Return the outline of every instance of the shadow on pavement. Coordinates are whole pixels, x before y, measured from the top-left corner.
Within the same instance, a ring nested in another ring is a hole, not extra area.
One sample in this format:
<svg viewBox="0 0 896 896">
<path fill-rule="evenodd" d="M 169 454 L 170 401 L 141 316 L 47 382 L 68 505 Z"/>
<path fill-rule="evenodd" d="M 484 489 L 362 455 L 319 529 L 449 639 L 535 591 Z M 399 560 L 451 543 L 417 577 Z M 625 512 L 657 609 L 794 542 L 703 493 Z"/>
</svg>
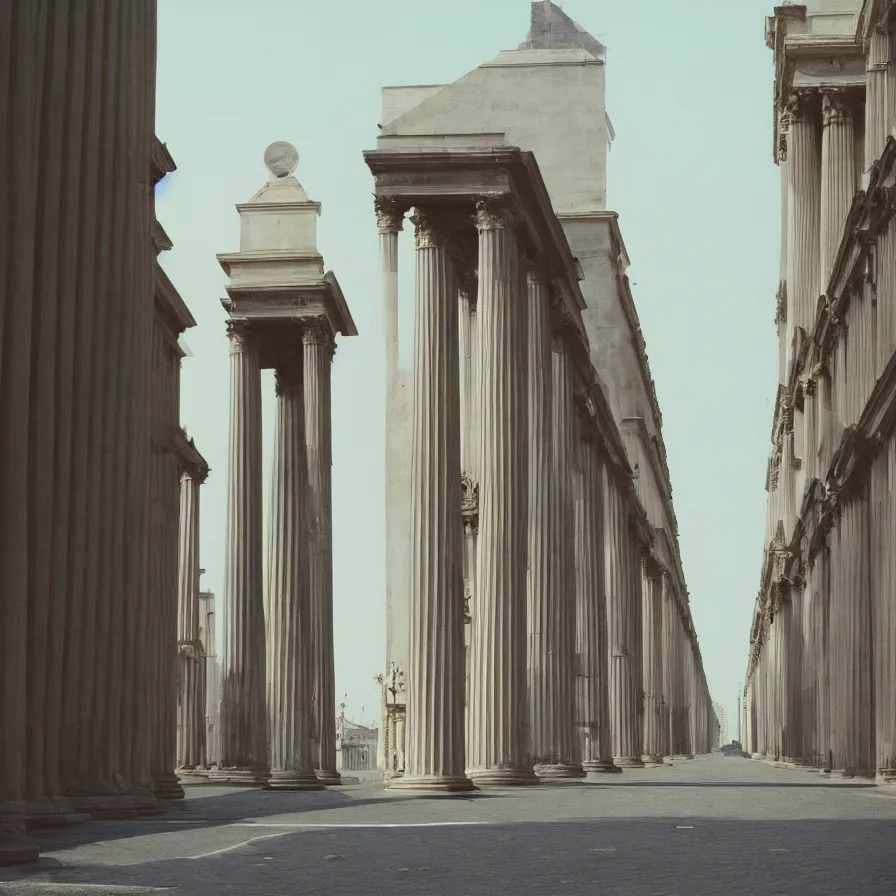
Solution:
<svg viewBox="0 0 896 896">
<path fill-rule="evenodd" d="M 123 866 L 89 864 L 42 871 L 40 888 L 34 876 L 27 890 L 10 883 L 0 887 L 4 896 L 78 892 L 53 888 L 55 883 L 174 887 L 178 896 L 279 896 L 385 894 L 392 896 L 532 896 L 612 894 L 616 896 L 762 896 L 836 894 L 859 896 L 896 893 L 896 862 L 892 861 L 896 820 L 764 821 L 658 818 L 545 823 L 490 824 L 477 827 L 446 827 L 296 831 L 201 859 L 165 859 Z"/>
</svg>

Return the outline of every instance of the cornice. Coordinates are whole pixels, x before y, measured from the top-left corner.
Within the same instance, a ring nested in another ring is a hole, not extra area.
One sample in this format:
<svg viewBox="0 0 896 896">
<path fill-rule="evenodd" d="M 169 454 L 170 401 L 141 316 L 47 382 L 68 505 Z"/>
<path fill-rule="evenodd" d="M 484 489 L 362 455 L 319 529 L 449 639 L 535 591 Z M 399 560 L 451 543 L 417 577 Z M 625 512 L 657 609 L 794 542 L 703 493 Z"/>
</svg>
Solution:
<svg viewBox="0 0 896 896">
<path fill-rule="evenodd" d="M 157 183 L 169 173 L 178 169 L 166 145 L 160 141 L 158 137 L 154 135 L 152 143 L 150 163 L 150 172 L 153 185 Z"/>
<path fill-rule="evenodd" d="M 164 324 L 175 339 L 186 330 L 197 325 L 188 307 L 172 282 L 157 260 L 155 266 L 155 304 Z"/>
</svg>

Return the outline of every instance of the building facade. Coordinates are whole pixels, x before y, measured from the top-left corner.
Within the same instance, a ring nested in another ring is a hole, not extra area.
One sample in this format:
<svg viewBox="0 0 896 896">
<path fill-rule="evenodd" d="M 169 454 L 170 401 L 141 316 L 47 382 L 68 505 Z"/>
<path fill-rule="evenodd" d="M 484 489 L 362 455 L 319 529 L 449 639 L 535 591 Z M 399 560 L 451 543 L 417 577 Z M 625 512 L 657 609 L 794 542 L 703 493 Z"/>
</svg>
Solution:
<svg viewBox="0 0 896 896">
<path fill-rule="evenodd" d="M 774 158 L 781 171 L 782 199 L 781 277 L 778 293 L 779 378 L 767 481 L 768 515 L 761 585 L 755 608 L 741 712 L 744 749 L 757 758 L 789 762 L 887 782 L 896 779 L 896 570 L 892 545 L 896 530 L 896 443 L 893 426 L 896 389 L 896 227 L 893 223 L 896 170 L 896 64 L 893 0 L 818 0 L 809 4 L 780 6 L 766 24 L 766 38 L 775 62 Z"/>
<path fill-rule="evenodd" d="M 659 409 L 627 273 L 628 260 L 615 213 L 606 209 L 606 152 L 613 133 L 605 106 L 605 49 L 552 3 L 533 2 L 530 35 L 518 49 L 502 53 L 452 84 L 385 88 L 377 149 L 364 155 L 376 181 L 376 207 L 382 256 L 387 374 L 387 674 L 382 676 L 384 716 L 380 764 L 392 787 L 451 790 L 494 784 L 529 784 L 709 751 L 715 724 L 681 566 Z M 399 342 L 398 237 L 407 214 L 414 229 L 416 267 L 413 352 Z"/>
</svg>

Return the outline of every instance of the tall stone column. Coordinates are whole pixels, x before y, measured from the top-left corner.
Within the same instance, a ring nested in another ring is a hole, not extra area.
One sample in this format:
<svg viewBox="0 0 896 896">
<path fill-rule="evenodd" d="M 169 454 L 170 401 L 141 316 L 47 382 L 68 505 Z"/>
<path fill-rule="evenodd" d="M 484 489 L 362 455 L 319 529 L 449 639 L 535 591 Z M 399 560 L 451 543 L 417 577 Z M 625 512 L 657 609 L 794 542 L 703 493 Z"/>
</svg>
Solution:
<svg viewBox="0 0 896 896">
<path fill-rule="evenodd" d="M 631 537 L 628 510 L 625 500 L 618 487 L 607 474 L 605 466 L 604 493 L 604 523 L 605 583 L 607 598 L 610 725 L 612 734 L 613 757 L 616 764 L 623 767 L 642 766 L 638 705 L 640 698 L 639 688 L 640 672 L 636 675 L 635 664 L 641 662 L 632 640 L 635 599 L 640 603 L 640 582 L 633 577 Z"/>
<path fill-rule="evenodd" d="M 604 589 L 604 558 L 602 528 L 603 498 L 601 468 L 602 464 L 590 414 L 586 412 L 581 417 L 579 448 L 581 471 L 576 499 L 576 563 L 577 633 L 576 652 L 579 664 L 577 706 L 577 720 L 582 734 L 584 770 L 588 773 L 619 772 L 612 759 L 612 747 L 609 731 L 608 685 L 607 680 L 606 603 Z"/>
<path fill-rule="evenodd" d="M 203 650 L 199 635 L 199 524 L 200 488 L 206 477 L 206 471 L 186 470 L 181 474 L 180 493 L 178 579 L 178 637 L 180 676 L 178 707 L 177 745 L 176 765 L 179 770 L 192 770 L 201 767 L 205 754 L 205 695 L 202 690 L 203 678 L 201 671 L 203 660 Z"/>
<path fill-rule="evenodd" d="M 319 751 L 316 760 L 316 774 L 325 784 L 338 785 L 342 781 L 336 768 L 335 683 L 333 632 L 332 500 L 332 480 L 331 370 L 335 347 L 333 334 L 328 324 L 323 324 L 303 330 L 304 358 L 305 440 L 307 456 L 310 509 L 309 561 L 311 598 L 312 667 L 314 727 Z"/>
<path fill-rule="evenodd" d="M 792 338 L 796 326 L 800 326 L 810 333 L 814 323 L 817 301 L 820 293 L 819 278 L 821 177 L 820 172 L 820 148 L 818 100 L 815 94 L 795 93 L 788 99 L 787 116 L 789 131 L 787 140 L 788 198 L 787 291 L 788 301 L 787 357 L 789 365 Z"/>
<path fill-rule="evenodd" d="M 646 564 L 642 590 L 644 643 L 643 658 L 644 698 L 644 744 L 643 751 L 645 760 L 657 764 L 663 764 L 663 746 L 661 733 L 663 698 L 662 637 L 663 607 L 663 576 L 651 574 L 654 570 L 649 569 Z"/>
<path fill-rule="evenodd" d="M 670 581 L 664 579 L 662 618 L 662 674 L 666 708 L 664 723 L 666 730 L 665 738 L 666 742 L 664 756 L 671 757 L 675 751 L 674 720 L 676 689 L 675 690 L 676 662 L 675 638 L 678 621 L 675 593 Z"/>
<path fill-rule="evenodd" d="M 31 381 L 31 345 L 34 309 L 30 300 L 34 287 L 35 192 L 38 188 L 38 124 L 35 112 L 41 91 L 38 50 L 43 37 L 40 26 L 47 13 L 47 3 L 4 5 L 0 10 L 0 53 L 14 64 L 3 65 L 0 75 L 0 112 L 4 120 L 18 125 L 5 133 L 4 170 L 8 181 L 0 211 L 0 321 L 0 483 L 3 499 L 0 509 L 0 675 L 0 754 L 3 758 L 0 774 L 0 865 L 31 861 L 38 858 L 38 844 L 26 835 L 22 817 L 28 719 L 26 685 L 28 626 L 29 571 L 27 561 L 30 509 L 28 489 L 30 446 L 22 431 L 27 431 Z"/>
<path fill-rule="evenodd" d="M 889 483 L 896 474 L 896 442 L 891 438 L 875 462 L 872 472 L 872 497 L 875 503 L 875 517 L 871 520 L 872 537 L 874 537 L 873 566 L 876 570 L 874 591 L 875 599 L 874 630 L 876 659 L 873 679 L 875 684 L 874 702 L 876 714 L 876 770 L 878 783 L 896 784 L 896 574 L 896 559 L 891 548 L 896 536 L 896 495 L 889 487 Z"/>
<path fill-rule="evenodd" d="M 265 607 L 267 679 L 267 715 L 269 727 L 271 771 L 268 788 L 280 790 L 322 790 L 323 786 L 316 777 L 311 752 L 311 620 L 308 565 L 309 531 L 307 509 L 308 487 L 302 361 L 294 357 L 276 369 L 276 413 L 269 538 L 269 570 Z"/>
<path fill-rule="evenodd" d="M 852 111 L 843 91 L 831 89 L 822 92 L 822 116 L 821 193 L 820 212 L 821 246 L 820 288 L 826 290 L 834 262 L 843 236 L 846 219 L 852 203 L 856 187 L 855 137 Z"/>
<path fill-rule="evenodd" d="M 231 367 L 231 398 L 227 510 L 225 552 L 225 578 L 223 598 L 222 690 L 220 711 L 221 753 L 219 765 L 209 778 L 239 784 L 266 785 L 269 775 L 265 705 L 265 665 L 262 550 L 261 390 L 258 347 L 253 334 L 229 324 Z"/>
<path fill-rule="evenodd" d="M 407 747 L 404 776 L 390 779 L 391 788 L 444 792 L 470 791 L 473 785 L 464 773 L 464 613 L 462 579 L 462 543 L 457 288 L 447 249 L 448 236 L 439 219 L 418 208 L 413 218 L 416 238 L 416 301 L 414 355 L 414 403 L 411 483 L 412 509 L 411 629 L 406 712 Z"/>
<path fill-rule="evenodd" d="M 885 25 L 876 25 L 871 29 L 867 48 L 864 159 L 863 171 L 867 172 L 882 153 L 893 122 L 889 120 L 890 106 L 887 94 L 889 86 L 892 92 L 892 83 L 888 77 L 891 49 L 891 37 Z"/>
<path fill-rule="evenodd" d="M 574 505 L 572 498 L 573 371 L 563 335 L 565 325 L 561 308 L 554 311 L 556 334 L 551 340 L 551 313 L 545 321 L 545 307 L 549 302 L 547 290 L 537 273 L 529 276 L 529 568 L 529 701 L 530 749 L 538 777 L 547 779 L 583 777 L 575 729 L 575 647 L 576 589 Z"/>
<path fill-rule="evenodd" d="M 482 367 L 480 374 L 480 523 L 477 562 L 477 602 L 472 635 L 469 774 L 478 783 L 500 785 L 537 783 L 527 751 L 526 621 L 526 569 L 528 494 L 526 371 L 527 302 L 523 301 L 518 247 L 510 213 L 499 201 L 481 200 L 476 203 L 479 244 L 478 343 Z"/>
</svg>

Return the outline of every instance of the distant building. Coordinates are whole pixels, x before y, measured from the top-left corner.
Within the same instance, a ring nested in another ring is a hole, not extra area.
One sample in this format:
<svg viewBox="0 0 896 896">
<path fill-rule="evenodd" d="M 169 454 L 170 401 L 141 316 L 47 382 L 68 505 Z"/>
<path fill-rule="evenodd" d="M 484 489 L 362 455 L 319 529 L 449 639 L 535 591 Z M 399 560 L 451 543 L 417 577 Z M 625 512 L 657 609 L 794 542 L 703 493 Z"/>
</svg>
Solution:
<svg viewBox="0 0 896 896">
<path fill-rule="evenodd" d="M 379 729 L 358 724 L 346 719 L 344 709 L 336 721 L 336 751 L 337 769 L 341 771 L 371 771 L 377 769 L 377 750 L 379 738 Z"/>
</svg>

